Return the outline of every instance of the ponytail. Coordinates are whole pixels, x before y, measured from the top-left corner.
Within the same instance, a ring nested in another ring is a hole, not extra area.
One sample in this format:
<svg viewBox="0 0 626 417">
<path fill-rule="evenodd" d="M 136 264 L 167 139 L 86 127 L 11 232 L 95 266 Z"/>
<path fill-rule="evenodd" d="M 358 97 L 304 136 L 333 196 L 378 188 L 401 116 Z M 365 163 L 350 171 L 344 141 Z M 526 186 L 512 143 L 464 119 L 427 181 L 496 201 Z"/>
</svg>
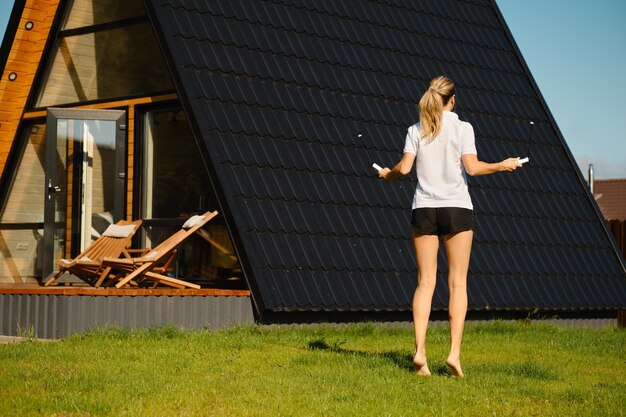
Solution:
<svg viewBox="0 0 626 417">
<path fill-rule="evenodd" d="M 423 139 L 429 142 L 435 139 L 441 130 L 443 107 L 447 104 L 454 94 L 454 83 L 442 75 L 431 80 L 428 90 L 424 93 L 419 102 L 420 132 Z"/>
</svg>

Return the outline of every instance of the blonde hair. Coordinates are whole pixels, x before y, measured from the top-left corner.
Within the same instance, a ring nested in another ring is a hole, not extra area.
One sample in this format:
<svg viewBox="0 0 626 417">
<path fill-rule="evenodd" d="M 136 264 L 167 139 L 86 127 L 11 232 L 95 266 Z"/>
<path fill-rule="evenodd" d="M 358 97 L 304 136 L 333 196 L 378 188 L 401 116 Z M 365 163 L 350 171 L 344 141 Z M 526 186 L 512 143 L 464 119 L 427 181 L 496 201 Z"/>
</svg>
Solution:
<svg viewBox="0 0 626 417">
<path fill-rule="evenodd" d="M 454 95 L 454 91 L 455 87 L 453 82 L 444 76 L 439 76 L 430 81 L 428 90 L 424 93 L 419 102 L 420 133 L 423 139 L 430 143 L 438 135 L 441 130 L 443 108 L 450 100 Z"/>
</svg>

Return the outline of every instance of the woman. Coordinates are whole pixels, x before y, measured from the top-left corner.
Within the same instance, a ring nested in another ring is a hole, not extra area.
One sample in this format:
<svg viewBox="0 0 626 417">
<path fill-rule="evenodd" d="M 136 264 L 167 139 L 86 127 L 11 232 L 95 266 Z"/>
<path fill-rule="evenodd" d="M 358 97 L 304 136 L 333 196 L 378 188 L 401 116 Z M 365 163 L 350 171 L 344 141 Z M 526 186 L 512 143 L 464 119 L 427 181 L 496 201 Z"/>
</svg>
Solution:
<svg viewBox="0 0 626 417">
<path fill-rule="evenodd" d="M 478 160 L 473 129 L 469 123 L 461 121 L 452 111 L 455 105 L 454 84 L 447 78 L 440 76 L 431 81 L 429 87 L 419 102 L 419 123 L 409 127 L 402 159 L 393 169 L 385 168 L 380 171 L 379 177 L 387 181 L 407 176 L 415 161 L 418 183 L 412 205 L 412 232 L 418 271 L 418 285 L 413 298 L 413 311 L 415 338 L 414 367 L 418 375 L 430 375 L 427 363 L 425 341 L 427 328 L 436 281 L 439 236 L 443 236 L 448 262 L 450 349 L 446 362 L 452 376 L 463 377 L 460 361 L 460 350 L 467 305 L 466 285 L 473 234 L 473 208 L 467 185 L 466 173 L 473 176 L 484 175 L 502 171 L 513 171 L 521 166 L 516 158 L 509 158 L 497 163 L 487 163 Z"/>
</svg>

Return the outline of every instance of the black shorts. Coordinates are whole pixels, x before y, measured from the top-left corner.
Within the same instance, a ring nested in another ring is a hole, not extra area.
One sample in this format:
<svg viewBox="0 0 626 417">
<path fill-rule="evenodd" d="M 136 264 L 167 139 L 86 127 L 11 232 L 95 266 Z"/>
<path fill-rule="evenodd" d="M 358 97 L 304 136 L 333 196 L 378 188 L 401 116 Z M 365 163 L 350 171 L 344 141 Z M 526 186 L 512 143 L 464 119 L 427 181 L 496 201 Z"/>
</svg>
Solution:
<svg viewBox="0 0 626 417">
<path fill-rule="evenodd" d="M 473 230 L 474 222 L 474 218 L 473 211 L 465 208 L 451 207 L 443 207 L 439 208 L 420 208 L 412 210 L 412 219 L 411 223 L 413 233 L 419 235 L 445 235 L 452 234 L 464 231 Z"/>
</svg>

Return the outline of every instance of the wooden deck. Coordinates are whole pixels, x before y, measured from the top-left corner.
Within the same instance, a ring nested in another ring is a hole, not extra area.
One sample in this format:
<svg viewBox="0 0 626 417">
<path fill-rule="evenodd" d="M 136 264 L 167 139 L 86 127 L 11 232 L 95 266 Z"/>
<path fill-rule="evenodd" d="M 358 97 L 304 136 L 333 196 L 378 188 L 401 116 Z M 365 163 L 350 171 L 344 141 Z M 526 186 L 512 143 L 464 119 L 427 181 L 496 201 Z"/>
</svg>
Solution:
<svg viewBox="0 0 626 417">
<path fill-rule="evenodd" d="M 138 288 L 128 289 L 106 288 L 96 288 L 88 286 L 67 286 L 45 287 L 35 284 L 0 284 L 0 294 L 48 295 L 83 296 L 191 296 L 227 296 L 250 297 L 250 290 L 209 288 L 203 289 L 174 289 L 166 288 L 146 289 Z"/>
</svg>

